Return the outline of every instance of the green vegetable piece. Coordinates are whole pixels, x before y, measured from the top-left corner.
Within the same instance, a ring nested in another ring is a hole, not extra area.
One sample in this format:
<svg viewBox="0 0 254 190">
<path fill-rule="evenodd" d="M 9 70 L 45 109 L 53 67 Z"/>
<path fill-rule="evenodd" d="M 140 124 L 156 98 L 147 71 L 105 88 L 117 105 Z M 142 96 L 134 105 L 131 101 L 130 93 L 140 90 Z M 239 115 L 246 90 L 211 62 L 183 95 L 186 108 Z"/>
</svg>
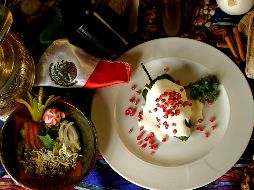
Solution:
<svg viewBox="0 0 254 190">
<path fill-rule="evenodd" d="M 182 141 L 187 141 L 189 137 L 185 136 L 176 137 L 175 135 L 175 138 L 177 138 Z"/>
<path fill-rule="evenodd" d="M 42 117 L 43 114 L 46 108 L 56 100 L 60 98 L 60 96 L 54 97 L 53 95 L 49 96 L 49 97 L 46 101 L 44 105 L 42 104 L 43 94 L 43 88 L 41 87 L 38 94 L 38 98 L 36 97 L 32 97 L 32 96 L 29 91 L 27 93 L 29 101 L 29 102 L 26 101 L 22 99 L 18 98 L 16 98 L 16 101 L 20 103 L 25 105 L 28 109 L 32 117 L 33 121 L 36 121 L 34 122 L 38 123 Z"/>
<path fill-rule="evenodd" d="M 170 75 L 166 74 L 163 74 L 159 76 L 153 80 L 152 80 L 148 86 L 149 89 L 151 89 L 153 85 L 154 85 L 156 81 L 164 79 L 171 80 L 169 81 L 175 82 L 175 81 Z M 148 92 L 148 89 L 145 88 L 142 92 L 142 95 L 145 100 L 146 100 L 146 96 Z"/>
<path fill-rule="evenodd" d="M 47 134 L 48 135 L 43 136 L 39 136 L 39 138 L 41 141 L 43 145 L 46 149 L 53 149 L 55 143 L 53 139 Z"/>
<path fill-rule="evenodd" d="M 71 143 L 69 147 L 71 150 L 71 152 L 73 152 L 77 153 L 81 150 L 81 146 L 79 142 L 74 142 L 76 143 Z"/>
<path fill-rule="evenodd" d="M 182 141 L 187 141 L 189 137 L 185 136 L 181 136 L 179 137 L 175 136 L 173 137 L 177 138 Z M 192 126 L 191 122 L 189 120 L 189 123 L 186 119 L 185 122 L 185 123 L 188 128 L 191 128 Z"/>
<path fill-rule="evenodd" d="M 56 141 L 53 148 L 53 153 L 55 156 L 59 155 L 59 151 L 61 148 L 63 143 L 57 140 Z"/>
<path fill-rule="evenodd" d="M 189 85 L 190 89 L 190 93 L 193 99 L 197 99 L 201 101 L 202 102 L 210 101 L 214 101 L 218 98 L 219 92 L 219 81 L 216 76 L 212 75 L 209 75 L 209 76 L 202 78 L 193 83 Z"/>
</svg>

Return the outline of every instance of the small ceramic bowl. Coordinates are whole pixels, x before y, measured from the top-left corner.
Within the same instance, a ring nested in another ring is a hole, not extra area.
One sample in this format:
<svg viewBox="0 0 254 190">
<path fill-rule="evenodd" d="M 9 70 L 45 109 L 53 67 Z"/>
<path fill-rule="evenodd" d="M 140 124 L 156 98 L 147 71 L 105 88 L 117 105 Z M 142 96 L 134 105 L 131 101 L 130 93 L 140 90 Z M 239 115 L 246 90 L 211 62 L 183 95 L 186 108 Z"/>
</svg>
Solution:
<svg viewBox="0 0 254 190">
<path fill-rule="evenodd" d="M 24 172 L 22 168 L 21 168 L 17 159 L 17 149 L 18 137 L 20 129 L 21 124 L 29 117 L 29 113 L 26 107 L 22 105 L 17 108 L 8 118 L 4 124 L 1 131 L 0 140 L 1 161 L 6 171 L 12 178 L 15 181 L 22 186 L 29 188 L 40 189 L 55 189 L 53 190 L 62 189 L 67 189 L 79 184 L 88 174 L 91 170 L 95 163 L 97 154 L 97 140 L 96 135 L 95 128 L 93 124 L 89 118 L 85 116 L 80 109 L 79 109 L 71 103 L 61 99 L 54 102 L 50 107 L 57 107 L 58 109 L 67 113 L 66 117 L 75 122 L 78 129 L 80 135 L 81 149 L 80 156 L 75 168 L 70 170 L 66 175 L 57 177 L 49 178 L 44 178 L 31 175 Z"/>
</svg>

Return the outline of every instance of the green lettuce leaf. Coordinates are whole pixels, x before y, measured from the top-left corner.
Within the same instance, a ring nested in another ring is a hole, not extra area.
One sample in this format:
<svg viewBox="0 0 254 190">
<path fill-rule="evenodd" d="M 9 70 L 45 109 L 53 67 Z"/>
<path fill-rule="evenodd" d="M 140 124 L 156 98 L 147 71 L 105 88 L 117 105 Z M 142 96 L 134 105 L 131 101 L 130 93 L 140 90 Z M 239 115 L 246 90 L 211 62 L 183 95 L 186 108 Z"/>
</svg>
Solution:
<svg viewBox="0 0 254 190">
<path fill-rule="evenodd" d="M 46 149 L 53 149 L 55 142 L 48 134 L 44 136 L 39 136 L 39 138 L 43 145 Z"/>
</svg>

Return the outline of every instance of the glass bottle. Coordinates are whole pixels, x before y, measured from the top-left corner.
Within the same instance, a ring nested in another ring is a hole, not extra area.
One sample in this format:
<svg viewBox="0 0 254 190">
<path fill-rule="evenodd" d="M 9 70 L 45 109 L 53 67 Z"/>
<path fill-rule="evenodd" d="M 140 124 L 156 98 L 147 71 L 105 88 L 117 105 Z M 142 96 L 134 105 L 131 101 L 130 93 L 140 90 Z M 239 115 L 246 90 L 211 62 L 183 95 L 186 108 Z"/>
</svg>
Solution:
<svg viewBox="0 0 254 190">
<path fill-rule="evenodd" d="M 63 27 L 68 39 L 74 44 L 82 48 L 86 51 L 100 57 L 105 58 L 115 59 L 120 55 L 128 49 L 129 43 L 127 37 L 127 27 L 123 24 L 125 23 L 122 18 L 112 9 L 105 3 L 99 2 L 91 3 L 86 1 L 82 1 L 78 0 L 74 2 L 67 0 L 61 0 L 61 8 L 63 19 Z"/>
</svg>

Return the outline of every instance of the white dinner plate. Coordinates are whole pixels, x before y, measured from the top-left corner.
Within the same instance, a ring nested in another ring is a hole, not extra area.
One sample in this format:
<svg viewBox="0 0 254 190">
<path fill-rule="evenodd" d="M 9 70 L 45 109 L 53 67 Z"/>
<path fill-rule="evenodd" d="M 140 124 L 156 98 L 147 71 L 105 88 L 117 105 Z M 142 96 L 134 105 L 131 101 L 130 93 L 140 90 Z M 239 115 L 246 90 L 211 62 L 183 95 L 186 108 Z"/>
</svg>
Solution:
<svg viewBox="0 0 254 190">
<path fill-rule="evenodd" d="M 132 68 L 131 81 L 126 84 L 120 84 L 96 90 L 92 105 L 92 120 L 94 123 L 97 131 L 99 147 L 99 151 L 108 163 L 115 171 L 128 180 L 140 186 L 151 189 L 163 189 L 167 190 L 188 189 L 196 188 L 207 184 L 218 178 L 228 171 L 237 161 L 244 151 L 249 141 L 252 132 L 253 124 L 253 97 L 249 86 L 243 74 L 231 60 L 221 52 L 211 46 L 201 42 L 189 39 L 177 38 L 164 38 L 147 42 L 139 45 L 131 49 L 121 56 L 119 59 L 130 63 Z M 140 133 L 137 121 L 139 112 L 144 101 L 138 90 L 142 90 L 146 83 L 149 83 L 148 77 L 142 68 L 141 63 L 145 65 L 153 79 L 166 72 L 172 76 L 175 80 L 179 80 L 182 85 L 186 85 L 210 74 L 216 75 L 220 82 L 220 93 L 217 101 L 211 105 L 206 105 L 204 110 L 205 120 L 205 131 L 209 133 L 208 139 L 205 137 L 204 132 L 194 130 L 188 141 L 184 142 L 171 136 L 166 142 L 160 143 L 158 149 L 154 154 L 150 149 L 142 148 L 137 143 L 137 137 Z M 136 114 L 131 117 L 125 115 L 125 111 L 130 105 L 137 108 Z M 215 117 L 216 129 L 212 130 L 209 118 Z M 141 101 L 136 105 L 129 101 L 132 96 Z"/>
</svg>

